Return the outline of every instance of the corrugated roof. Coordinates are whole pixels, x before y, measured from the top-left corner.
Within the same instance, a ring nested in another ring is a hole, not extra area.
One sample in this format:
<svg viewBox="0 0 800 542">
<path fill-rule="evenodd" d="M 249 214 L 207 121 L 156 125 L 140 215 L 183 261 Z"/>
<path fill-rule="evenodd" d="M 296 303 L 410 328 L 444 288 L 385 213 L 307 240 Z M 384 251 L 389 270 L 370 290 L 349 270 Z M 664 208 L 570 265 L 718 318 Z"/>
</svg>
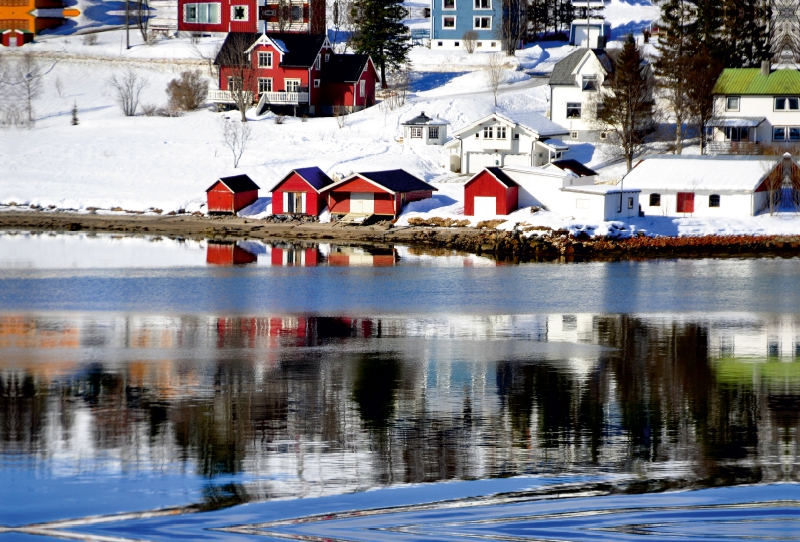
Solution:
<svg viewBox="0 0 800 542">
<path fill-rule="evenodd" d="M 767 119 L 764 117 L 713 117 L 707 122 L 706 126 L 711 127 L 757 127 Z"/>
<path fill-rule="evenodd" d="M 220 178 L 219 181 L 226 185 L 232 192 L 237 193 L 254 190 L 258 190 L 260 187 L 248 176 L 244 174 L 233 176 Z M 215 185 L 213 185 L 205 191 L 209 191 Z"/>
<path fill-rule="evenodd" d="M 307 168 L 301 168 L 293 170 L 318 191 L 334 183 L 319 167 L 309 167 Z"/>
<path fill-rule="evenodd" d="M 792 69 L 781 69 L 764 76 L 759 68 L 731 68 L 724 70 L 718 79 L 712 94 L 723 95 L 782 95 L 789 94 L 800 95 L 800 71 Z"/>
<path fill-rule="evenodd" d="M 389 189 L 394 192 L 399 192 L 422 191 L 429 190 L 436 191 L 437 189 L 402 169 L 389 170 L 370 172 L 362 172 L 357 174 Z"/>
</svg>

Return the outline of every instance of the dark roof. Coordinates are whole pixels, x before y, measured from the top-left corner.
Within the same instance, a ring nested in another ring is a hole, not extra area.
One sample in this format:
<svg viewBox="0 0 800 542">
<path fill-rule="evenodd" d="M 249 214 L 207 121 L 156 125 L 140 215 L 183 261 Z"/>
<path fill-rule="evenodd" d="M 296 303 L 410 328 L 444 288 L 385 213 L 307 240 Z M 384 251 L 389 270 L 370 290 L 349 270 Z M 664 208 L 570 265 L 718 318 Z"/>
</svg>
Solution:
<svg viewBox="0 0 800 542">
<path fill-rule="evenodd" d="M 495 178 L 507 187 L 514 187 L 519 185 L 498 167 L 487 167 L 486 170 L 490 172 Z"/>
<path fill-rule="evenodd" d="M 277 33 L 267 33 L 266 36 L 272 40 L 280 42 L 285 46 L 286 52 L 283 56 L 280 66 L 305 67 L 312 66 L 325 40 L 326 36 L 322 34 L 299 34 Z M 262 34 L 258 33 L 231 32 L 227 36 L 214 63 L 220 65 L 224 64 L 232 65 L 231 59 L 244 58 L 241 54 L 261 38 Z"/>
<path fill-rule="evenodd" d="M 322 77 L 323 81 L 329 83 L 352 83 L 358 81 L 369 60 L 369 55 L 361 54 L 332 54 L 328 62 L 323 64 Z"/>
<path fill-rule="evenodd" d="M 404 192 L 430 190 L 437 190 L 436 188 L 401 169 L 391 170 L 358 173 L 358 175 L 374 182 L 394 192 Z"/>
<path fill-rule="evenodd" d="M 403 125 L 424 125 L 428 123 L 431 119 L 431 118 L 425 115 L 424 110 L 421 114 L 405 122 L 401 123 Z"/>
<path fill-rule="evenodd" d="M 564 159 L 560 160 L 554 161 L 551 164 L 563 170 L 569 170 L 580 177 L 597 175 L 598 173 L 577 161 L 573 159 Z"/>
<path fill-rule="evenodd" d="M 295 172 L 318 191 L 334 183 L 319 167 L 309 167 L 307 168 L 301 168 L 293 170 Z"/>
<path fill-rule="evenodd" d="M 575 85 L 576 81 L 573 72 L 585 55 L 589 49 L 585 48 L 580 48 L 575 51 L 555 64 L 549 80 L 549 85 Z M 604 49 L 592 49 L 592 51 L 608 73 L 612 73 L 613 69 L 613 62 Z"/>
<path fill-rule="evenodd" d="M 220 178 L 218 181 L 224 184 L 234 193 L 239 193 L 254 190 L 258 190 L 260 187 L 254 183 L 250 177 L 244 174 L 233 176 Z M 216 183 L 216 182 L 206 190 L 208 192 Z"/>
</svg>

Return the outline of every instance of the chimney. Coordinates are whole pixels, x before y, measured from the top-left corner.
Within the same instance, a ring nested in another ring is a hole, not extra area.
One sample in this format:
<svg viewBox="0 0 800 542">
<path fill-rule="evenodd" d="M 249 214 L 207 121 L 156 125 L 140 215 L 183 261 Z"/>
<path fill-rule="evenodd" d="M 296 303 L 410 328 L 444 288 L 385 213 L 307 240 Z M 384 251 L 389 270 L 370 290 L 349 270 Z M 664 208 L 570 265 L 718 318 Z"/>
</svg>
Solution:
<svg viewBox="0 0 800 542">
<path fill-rule="evenodd" d="M 770 73 L 771 67 L 771 61 L 769 60 L 762 60 L 761 65 L 761 74 L 767 77 Z"/>
</svg>

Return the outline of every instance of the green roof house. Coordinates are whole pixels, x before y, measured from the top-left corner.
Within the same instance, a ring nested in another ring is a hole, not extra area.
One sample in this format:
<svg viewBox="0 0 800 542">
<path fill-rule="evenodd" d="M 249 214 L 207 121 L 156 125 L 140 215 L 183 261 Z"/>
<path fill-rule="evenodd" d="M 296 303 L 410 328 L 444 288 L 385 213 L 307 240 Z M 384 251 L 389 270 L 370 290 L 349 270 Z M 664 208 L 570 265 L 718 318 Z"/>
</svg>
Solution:
<svg viewBox="0 0 800 542">
<path fill-rule="evenodd" d="M 769 62 L 765 61 L 760 68 L 724 69 L 714 88 L 715 113 L 708 126 L 712 129 L 709 150 L 716 153 L 752 153 L 758 145 L 800 145 L 800 71 L 793 69 L 771 70 Z"/>
</svg>

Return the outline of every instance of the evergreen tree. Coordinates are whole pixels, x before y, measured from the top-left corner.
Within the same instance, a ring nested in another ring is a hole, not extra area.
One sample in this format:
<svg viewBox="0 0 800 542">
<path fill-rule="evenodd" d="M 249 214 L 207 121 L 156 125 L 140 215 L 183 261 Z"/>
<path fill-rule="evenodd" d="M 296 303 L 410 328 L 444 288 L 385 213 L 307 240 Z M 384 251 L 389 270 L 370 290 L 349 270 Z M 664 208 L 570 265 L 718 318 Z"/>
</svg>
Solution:
<svg viewBox="0 0 800 542">
<path fill-rule="evenodd" d="M 685 82 L 686 98 L 689 114 L 694 121 L 700 136 L 700 142 L 701 154 L 704 150 L 706 125 L 714 114 L 714 104 L 713 89 L 719 76 L 724 68 L 723 62 L 712 54 L 708 47 L 700 43 L 688 58 L 686 65 L 686 78 Z"/>
<path fill-rule="evenodd" d="M 622 50 L 614 57 L 614 68 L 604 84 L 604 90 L 598 97 L 596 118 L 603 128 L 612 134 L 611 140 L 616 149 L 616 154 L 625 159 L 628 172 L 632 169 L 632 160 L 643 151 L 645 146 L 645 136 L 652 127 L 655 104 L 653 97 L 655 86 L 654 78 L 649 64 L 645 63 L 632 35 L 628 35 Z"/>
<path fill-rule="evenodd" d="M 771 57 L 770 50 L 769 27 L 771 11 L 769 6 L 762 0 L 722 0 L 721 5 L 721 21 L 720 34 L 722 39 L 721 50 L 725 53 L 717 56 L 723 61 L 727 67 L 758 67 L 762 61 Z"/>
<path fill-rule="evenodd" d="M 72 109 L 72 116 L 71 123 L 74 127 L 75 126 L 79 124 L 77 103 L 75 102 Z"/>
<path fill-rule="evenodd" d="M 686 95 L 687 64 L 691 49 L 691 39 L 689 22 L 692 20 L 695 6 L 688 0 L 669 0 L 662 5 L 661 20 L 663 24 L 659 37 L 657 47 L 659 56 L 654 65 L 655 71 L 659 78 L 659 85 L 663 95 L 675 119 L 676 128 L 675 137 L 675 154 L 681 154 L 685 132 L 684 127 L 688 117 L 688 102 Z"/>
<path fill-rule="evenodd" d="M 353 18 L 357 25 L 357 30 L 354 39 L 354 44 L 357 52 L 368 54 L 379 67 L 383 88 L 386 88 L 386 68 L 397 69 L 407 61 L 407 55 L 410 48 L 409 29 L 401 22 L 407 17 L 409 12 L 402 4 L 402 0 L 355 0 L 353 9 Z"/>
</svg>

